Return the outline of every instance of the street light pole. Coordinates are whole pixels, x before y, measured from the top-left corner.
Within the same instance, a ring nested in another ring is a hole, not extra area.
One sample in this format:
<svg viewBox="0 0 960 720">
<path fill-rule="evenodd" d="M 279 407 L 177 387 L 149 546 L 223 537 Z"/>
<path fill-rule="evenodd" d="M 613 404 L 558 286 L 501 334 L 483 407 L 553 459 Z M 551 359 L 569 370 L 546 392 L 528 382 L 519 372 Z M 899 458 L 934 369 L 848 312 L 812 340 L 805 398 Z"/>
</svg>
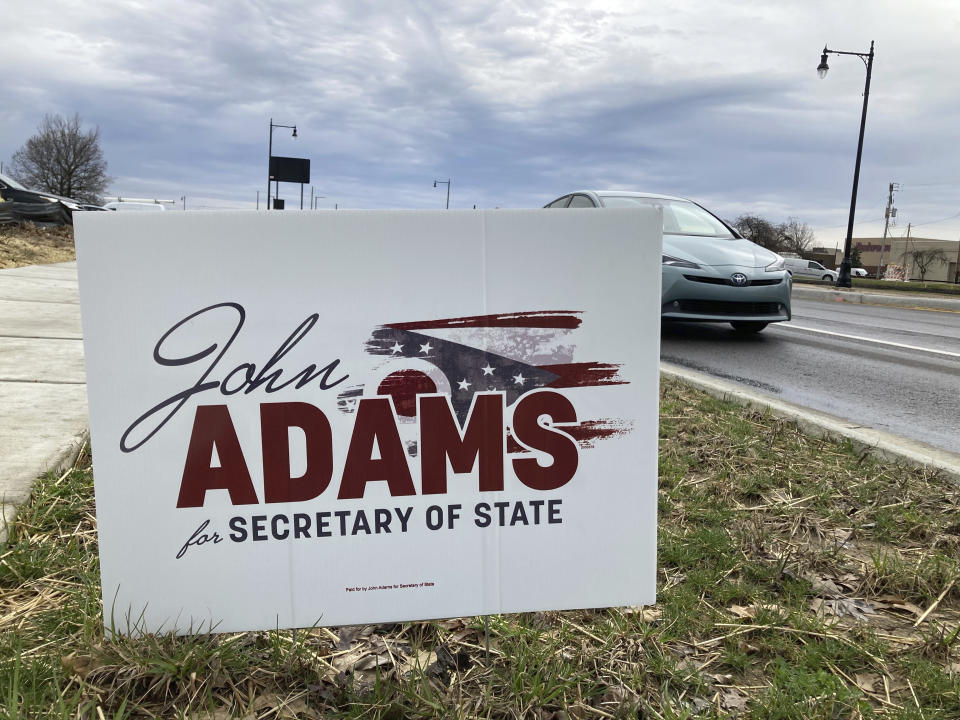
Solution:
<svg viewBox="0 0 960 720">
<path fill-rule="evenodd" d="M 874 53 L 874 42 L 871 41 L 870 52 L 865 54 L 861 53 L 830 50 L 825 46 L 821 57 L 821 62 L 817 69 L 821 79 L 825 79 L 828 69 L 827 54 L 852 55 L 859 57 L 866 64 L 866 78 L 857 152 L 850 207 L 847 232 L 844 249 L 844 254 L 836 284 L 839 287 L 851 288 L 851 247 L 863 144 Z"/>
<path fill-rule="evenodd" d="M 450 191 L 450 186 L 451 182 L 449 177 L 447 181 L 435 180 L 433 185 L 435 189 L 439 184 L 446 184 L 447 188 L 446 205 L 445 209 L 449 209 Z"/>
<path fill-rule="evenodd" d="M 270 117 L 269 131 L 268 154 L 268 177 L 266 201 L 266 209 L 271 209 L 270 196 L 270 162 L 272 158 L 272 133 L 274 129 L 278 127 L 289 128 L 293 130 L 292 135 L 293 139 L 297 137 L 296 125 L 291 126 L 287 125 L 274 124 Z"/>
</svg>

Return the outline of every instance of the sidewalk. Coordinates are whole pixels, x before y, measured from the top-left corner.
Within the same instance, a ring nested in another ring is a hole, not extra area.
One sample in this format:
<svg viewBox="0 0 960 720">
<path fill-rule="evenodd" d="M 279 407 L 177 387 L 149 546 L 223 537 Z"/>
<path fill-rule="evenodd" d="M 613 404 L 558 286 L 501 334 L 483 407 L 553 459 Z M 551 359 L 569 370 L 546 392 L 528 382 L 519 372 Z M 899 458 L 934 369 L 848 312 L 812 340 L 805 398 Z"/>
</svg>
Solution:
<svg viewBox="0 0 960 720">
<path fill-rule="evenodd" d="M 6 541 L 8 522 L 14 517 L 17 507 L 28 499 L 37 476 L 71 462 L 87 435 L 87 403 L 77 280 L 76 262 L 0 270 L 0 497 L 3 519 L 0 525 L 0 544 Z"/>
<path fill-rule="evenodd" d="M 953 298 L 936 295 L 912 294 L 894 291 L 885 292 L 881 290 L 867 289 L 840 289 L 830 286 L 819 286 L 795 283 L 792 289 L 792 298 L 822 301 L 891 306 L 915 309 L 943 310 L 960 312 L 960 297 Z"/>
</svg>

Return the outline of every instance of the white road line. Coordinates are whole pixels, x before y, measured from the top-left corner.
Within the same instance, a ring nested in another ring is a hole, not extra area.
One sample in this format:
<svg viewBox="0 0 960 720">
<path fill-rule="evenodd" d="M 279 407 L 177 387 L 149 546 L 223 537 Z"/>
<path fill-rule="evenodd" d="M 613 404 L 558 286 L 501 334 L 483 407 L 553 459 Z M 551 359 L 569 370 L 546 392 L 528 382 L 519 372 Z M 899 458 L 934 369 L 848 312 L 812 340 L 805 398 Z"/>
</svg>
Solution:
<svg viewBox="0 0 960 720">
<path fill-rule="evenodd" d="M 887 341 L 824 330 L 802 326 L 791 323 L 778 323 L 776 327 L 782 329 L 791 329 L 827 335 L 841 338 L 884 345 L 904 349 L 913 350 L 956 358 L 960 358 L 960 353 L 958 353 Z"/>
</svg>

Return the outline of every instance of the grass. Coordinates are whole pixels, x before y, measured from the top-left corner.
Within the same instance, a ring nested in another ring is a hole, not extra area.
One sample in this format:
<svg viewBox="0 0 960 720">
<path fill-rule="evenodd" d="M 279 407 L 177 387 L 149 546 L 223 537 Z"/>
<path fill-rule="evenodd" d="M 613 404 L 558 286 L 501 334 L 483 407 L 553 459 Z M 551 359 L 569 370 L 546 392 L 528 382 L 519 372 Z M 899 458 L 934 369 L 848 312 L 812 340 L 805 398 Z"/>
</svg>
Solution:
<svg viewBox="0 0 960 720">
<path fill-rule="evenodd" d="M 955 296 L 960 295 L 960 285 L 953 283 L 909 281 L 886 281 L 873 278 L 852 277 L 851 281 L 853 289 L 872 289 L 895 292 L 950 295 Z M 832 286 L 832 284 L 818 280 L 794 276 L 793 283 L 809 284 L 824 286 Z"/>
<path fill-rule="evenodd" d="M 954 283 L 938 282 L 903 281 L 887 281 L 868 278 L 852 278 L 853 287 L 865 289 L 877 289 L 918 293 L 935 293 L 953 295 L 960 295 L 960 286 Z"/>
<path fill-rule="evenodd" d="M 386 718 L 711 718 L 733 716 L 766 720 L 793 718 L 960 718 L 960 490 L 931 473 L 879 464 L 847 447 L 801 435 L 793 425 L 724 403 L 665 379 L 661 399 L 658 605 L 651 607 L 491 616 L 488 657 L 481 617 L 432 622 L 183 637 L 152 636 L 106 642 L 101 628 L 96 526 L 88 455 L 71 472 L 43 477 L 11 532 L 12 545 L 0 552 L 0 718 Z"/>
</svg>

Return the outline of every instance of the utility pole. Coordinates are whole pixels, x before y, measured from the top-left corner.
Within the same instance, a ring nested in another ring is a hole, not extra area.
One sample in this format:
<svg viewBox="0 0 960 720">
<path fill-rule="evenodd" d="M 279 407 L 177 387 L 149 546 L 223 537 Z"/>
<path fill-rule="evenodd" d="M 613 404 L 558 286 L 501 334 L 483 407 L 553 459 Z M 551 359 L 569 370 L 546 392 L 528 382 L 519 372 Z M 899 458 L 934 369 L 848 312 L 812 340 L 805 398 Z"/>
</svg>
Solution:
<svg viewBox="0 0 960 720">
<path fill-rule="evenodd" d="M 899 184 L 892 181 L 889 185 L 888 201 L 885 212 L 885 225 L 878 264 L 876 277 L 878 280 L 882 278 L 883 262 L 883 255 L 891 217 L 896 218 L 896 209 L 893 205 L 893 195 L 895 191 L 899 189 Z"/>
<path fill-rule="evenodd" d="M 908 281 L 909 277 L 907 263 L 907 259 L 908 247 L 910 236 L 912 223 L 908 223 L 908 227 L 904 242 L 903 263 L 904 281 Z"/>
<path fill-rule="evenodd" d="M 958 246 L 957 261 L 955 265 L 955 275 L 954 282 L 960 285 L 960 238 L 958 238 Z"/>
</svg>

